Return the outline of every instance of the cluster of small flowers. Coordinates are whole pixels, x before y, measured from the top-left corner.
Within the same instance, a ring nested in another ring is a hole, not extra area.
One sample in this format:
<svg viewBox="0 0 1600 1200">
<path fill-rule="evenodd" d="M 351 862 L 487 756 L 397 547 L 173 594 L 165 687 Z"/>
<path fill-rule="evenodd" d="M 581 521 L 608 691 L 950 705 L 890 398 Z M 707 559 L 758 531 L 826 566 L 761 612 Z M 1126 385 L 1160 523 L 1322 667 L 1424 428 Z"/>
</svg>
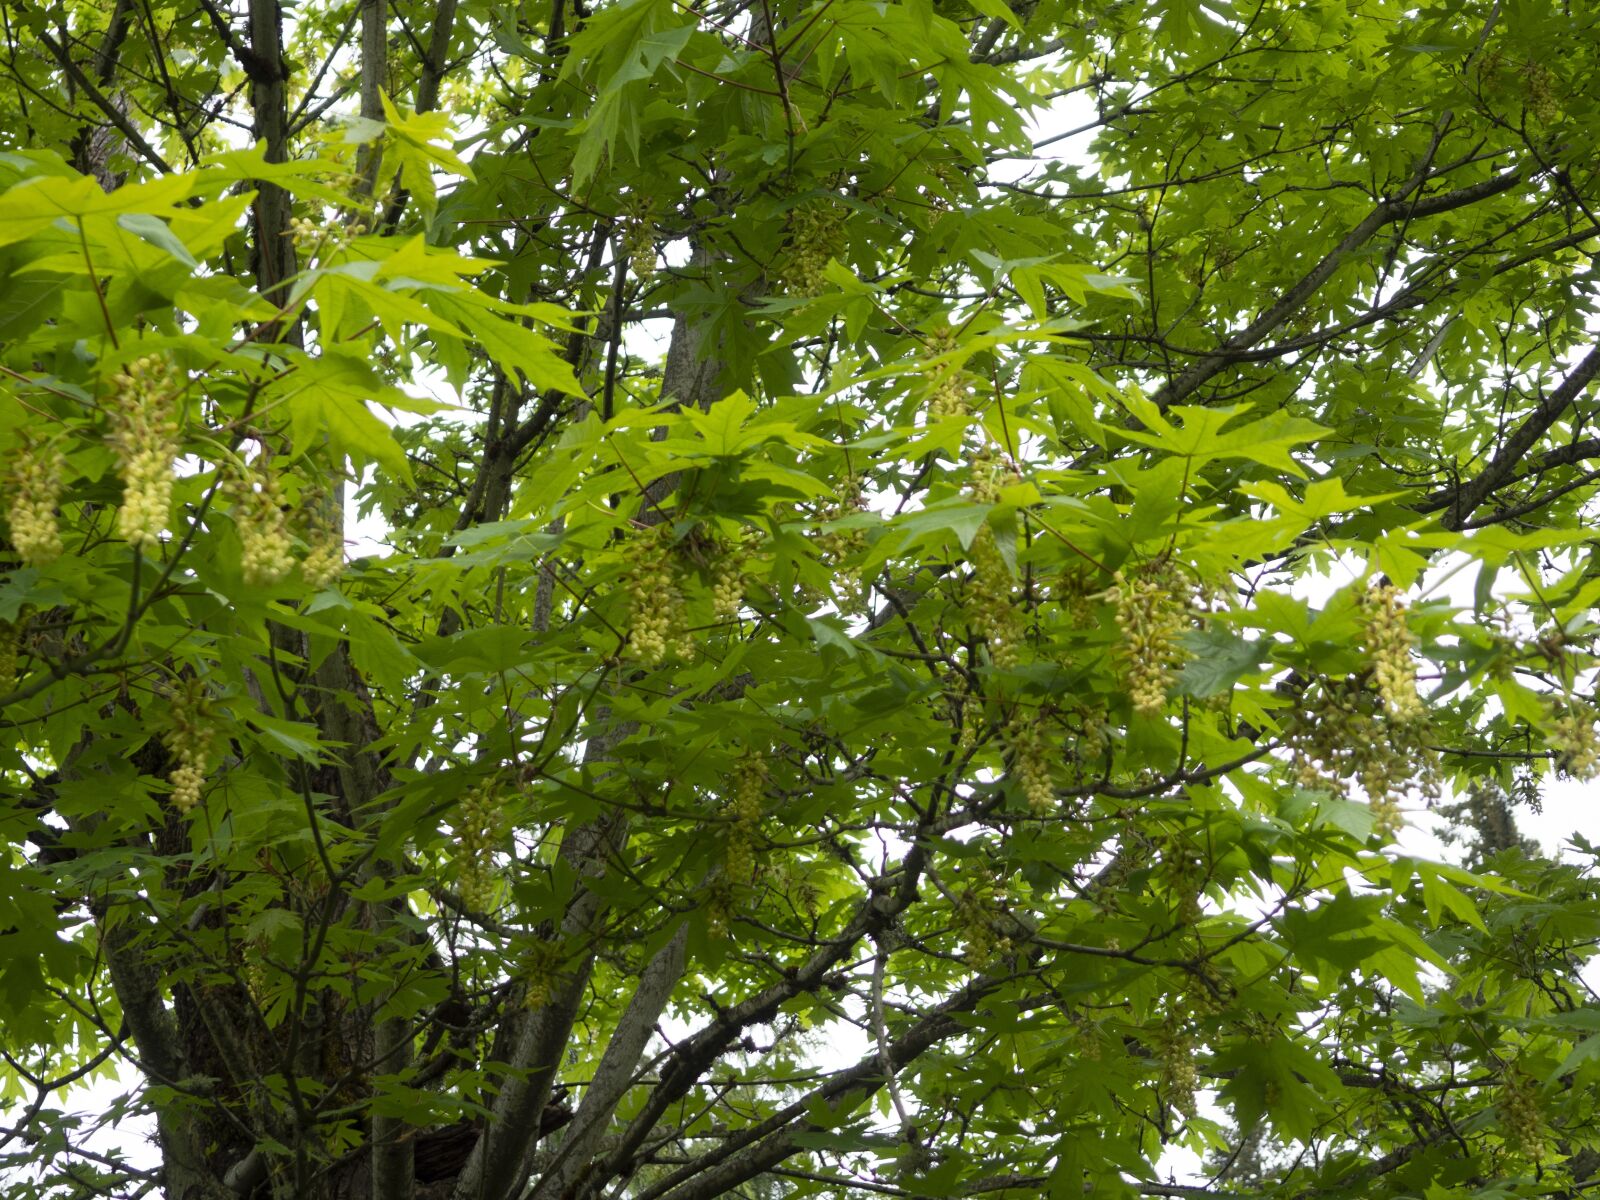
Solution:
<svg viewBox="0 0 1600 1200">
<path fill-rule="evenodd" d="M 0 693 L 9 692 L 15 688 L 18 681 L 18 670 L 20 647 L 20 630 L 17 624 L 7 621 L 0 621 Z"/>
<path fill-rule="evenodd" d="M 1195 1096 L 1199 1081 L 1195 1042 L 1178 1022 L 1170 1021 L 1162 1029 L 1158 1043 L 1158 1052 L 1162 1082 L 1168 1100 L 1173 1107 L 1186 1114 L 1193 1115 L 1195 1111 Z"/>
<path fill-rule="evenodd" d="M 1596 732 L 1596 712 L 1588 704 L 1569 699 L 1555 714 L 1551 723 L 1548 736 L 1551 745 L 1556 753 L 1555 764 L 1564 773 L 1578 780 L 1590 780 L 1600 774 L 1600 739 Z"/>
<path fill-rule="evenodd" d="M 959 172 L 948 163 L 936 162 L 929 168 L 938 183 L 939 191 L 932 188 L 925 189 L 924 195 L 928 205 L 927 224 L 930 229 L 934 228 L 945 216 L 953 210 L 949 198 L 943 193 L 953 191 L 959 181 Z"/>
<path fill-rule="evenodd" d="M 1050 750 L 1038 720 L 1018 719 L 1007 728 L 1006 742 L 1011 755 L 1011 774 L 1034 816 L 1044 816 L 1055 808 L 1056 798 L 1052 776 Z"/>
<path fill-rule="evenodd" d="M 629 259 L 631 272 L 640 283 L 647 282 L 656 274 L 657 258 L 654 231 L 653 205 L 646 199 L 631 195 L 624 202 L 622 214 L 622 245 Z"/>
<path fill-rule="evenodd" d="M 984 877 L 955 895 L 955 917 L 968 962 L 981 971 L 1013 950 L 1012 939 L 1000 932 L 996 916 L 1004 902 L 1004 895 L 998 891 L 992 878 Z"/>
<path fill-rule="evenodd" d="M 1077 1012 L 1070 1013 L 1077 1052 L 1082 1059 L 1089 1062 L 1099 1062 L 1102 1057 L 1101 1035 L 1097 1026 Z"/>
<path fill-rule="evenodd" d="M 1188 974 L 1179 1002 L 1184 1009 L 1199 1017 L 1214 1016 L 1225 1010 L 1229 994 L 1235 990 L 1214 966 L 1203 961 Z"/>
<path fill-rule="evenodd" d="M 809 297 L 818 295 L 828 288 L 825 271 L 830 260 L 842 257 L 846 249 L 845 230 L 836 205 L 824 201 L 805 204 L 792 210 L 786 223 L 785 253 L 781 269 L 781 281 L 785 290 L 794 296 Z"/>
<path fill-rule="evenodd" d="M 968 549 L 968 558 L 972 570 L 963 607 L 973 630 L 985 641 L 992 663 L 1003 669 L 1016 665 L 1026 636 L 1026 616 L 1014 600 L 1011 573 L 992 527 L 986 524 L 977 531 Z M 995 503 L 999 498 L 1002 488 L 1019 480 L 1020 476 L 1007 468 L 992 448 L 985 447 L 973 456 L 969 493 L 976 503 Z"/>
<path fill-rule="evenodd" d="M 730 882 L 737 885 L 749 885 L 756 873 L 754 850 L 763 810 L 769 771 L 766 761 L 754 753 L 746 753 L 734 766 L 726 809 L 730 822 L 723 872 Z"/>
<path fill-rule="evenodd" d="M 502 834 L 503 809 L 499 779 L 491 778 L 472 785 L 461 798 L 456 829 L 458 845 L 457 866 L 459 899 L 470 911 L 481 913 L 489 911 L 495 902 L 496 884 L 493 868 L 493 855 Z"/>
<path fill-rule="evenodd" d="M 711 588 L 713 617 L 721 622 L 737 619 L 742 608 L 747 584 L 746 568 L 757 536 L 756 531 L 747 528 L 741 532 L 739 541 L 724 547 L 713 569 Z"/>
<path fill-rule="evenodd" d="M 266 966 L 259 958 L 253 957 L 241 964 L 240 973 L 241 979 L 251 999 L 259 1009 L 266 1002 L 269 983 Z M 264 952 L 258 948 L 257 953 Z"/>
<path fill-rule="evenodd" d="M 341 531 L 324 510 L 313 501 L 305 505 L 310 518 L 306 538 L 310 549 L 301 564 L 302 576 L 311 587 L 319 589 L 331 586 L 344 571 L 344 540 Z"/>
<path fill-rule="evenodd" d="M 731 880 L 725 874 L 714 877 L 708 886 L 705 907 L 708 933 L 715 939 L 726 938 L 736 910 L 736 890 Z"/>
<path fill-rule="evenodd" d="M 151 355 L 134 360 L 112 378 L 113 387 L 111 447 L 118 460 L 124 484 L 124 498 L 117 517 L 119 535 L 136 548 L 148 549 L 156 545 L 165 531 L 169 517 L 173 487 L 172 465 L 178 448 L 177 373 L 171 361 L 163 355 Z"/>
<path fill-rule="evenodd" d="M 1538 1161 L 1544 1157 L 1543 1116 L 1534 1079 L 1519 1066 L 1511 1066 L 1502 1076 L 1499 1106 L 1503 1136 L 1507 1146 L 1515 1154 Z"/>
<path fill-rule="evenodd" d="M 522 955 L 520 974 L 524 982 L 523 1005 L 528 1011 L 537 1011 L 549 1003 L 561 964 L 560 948 L 554 943 L 540 939 L 533 942 Z"/>
<path fill-rule="evenodd" d="M 1554 122 L 1561 115 L 1561 106 L 1553 86 L 1554 75 L 1542 64 L 1533 60 L 1528 60 L 1521 70 L 1525 103 L 1530 113 L 1541 123 L 1548 124 Z"/>
<path fill-rule="evenodd" d="M 947 366 L 939 370 L 930 392 L 928 414 L 930 423 L 936 423 L 952 417 L 965 417 L 970 414 L 972 390 L 970 377 L 964 372 Z"/>
<path fill-rule="evenodd" d="M 1440 788 L 1437 755 L 1422 741 L 1420 722 L 1399 723 L 1389 718 L 1380 701 L 1353 681 L 1340 685 L 1325 679 L 1308 703 L 1306 711 L 1285 727 L 1285 739 L 1291 750 L 1291 767 L 1298 786 L 1347 796 L 1349 781 L 1356 781 L 1366 795 L 1379 837 L 1392 840 L 1404 823 L 1398 798 L 1413 787 L 1426 798 L 1437 798 Z"/>
<path fill-rule="evenodd" d="M 631 549 L 632 561 L 625 583 L 629 605 L 628 641 L 634 656 L 643 667 L 657 667 L 671 652 L 686 660 L 693 657 L 694 643 L 685 628 L 685 604 L 673 548 L 666 538 L 667 526 L 659 526 L 633 541 Z"/>
<path fill-rule="evenodd" d="M 292 538 L 285 515 L 277 481 L 267 471 L 242 466 L 232 474 L 227 489 L 233 508 L 233 516 L 242 546 L 241 567 L 245 584 L 254 587 L 270 586 L 283 580 L 293 568 Z"/>
<path fill-rule="evenodd" d="M 200 801 L 205 780 L 205 773 L 215 735 L 203 687 L 199 680 L 187 677 L 171 697 L 166 730 L 162 739 L 167 748 L 179 761 L 169 774 L 172 804 L 181 813 L 187 813 Z"/>
<path fill-rule="evenodd" d="M 1079 709 L 1079 733 L 1074 752 L 1075 760 L 1082 766 L 1099 762 L 1103 757 L 1110 742 L 1111 734 L 1110 725 L 1105 713 L 1101 710 L 1084 707 Z"/>
<path fill-rule="evenodd" d="M 332 222 L 324 223 L 301 217 L 291 217 L 290 222 L 290 237 L 293 244 L 298 250 L 308 247 L 332 250 L 341 247 L 356 237 L 363 235 L 367 230 L 365 223 L 358 221 L 347 224 Z"/>
<path fill-rule="evenodd" d="M 929 370 L 932 374 L 932 384 L 929 390 L 928 417 L 930 424 L 955 416 L 967 416 L 970 411 L 971 381 L 968 375 L 950 363 L 935 366 L 930 363 Z M 951 331 L 946 327 L 939 330 L 929 338 L 927 346 L 929 360 L 935 359 L 955 348 L 955 340 Z"/>
<path fill-rule="evenodd" d="M 1166 560 L 1160 560 L 1131 580 L 1118 570 L 1106 596 L 1115 607 L 1115 618 L 1122 636 L 1119 653 L 1123 666 L 1126 687 L 1135 712 L 1145 717 L 1158 716 L 1164 709 L 1168 692 L 1187 653 L 1179 638 L 1191 627 L 1193 595 L 1187 579 Z"/>
<path fill-rule="evenodd" d="M 866 530 L 859 528 L 825 530 L 816 534 L 813 541 L 823 559 L 837 568 L 866 548 L 867 542 Z M 837 487 L 834 501 L 816 512 L 819 522 L 831 522 L 866 510 L 862 484 L 858 477 L 851 475 L 843 479 Z M 857 608 L 864 598 L 861 578 L 850 570 L 837 569 L 834 576 L 838 603 L 845 608 Z"/>
<path fill-rule="evenodd" d="M 1026 617 L 1014 598 L 1010 570 L 1001 552 L 994 530 L 986 524 L 977 533 L 967 551 L 972 573 L 967 585 L 963 608 L 974 631 L 984 642 L 994 666 L 1004 669 L 1017 665 L 1026 635 Z"/>
<path fill-rule="evenodd" d="M 1068 568 L 1058 577 L 1052 592 L 1052 598 L 1058 605 L 1072 628 L 1085 629 L 1092 627 L 1095 619 L 1095 609 L 1098 596 L 1087 573 L 1075 568 Z"/>
<path fill-rule="evenodd" d="M 12 544 L 23 564 L 30 567 L 42 567 L 55 560 L 64 551 L 57 511 L 64 480 L 65 461 L 59 450 L 25 445 L 11 481 L 12 486 L 8 515 Z"/>
<path fill-rule="evenodd" d="M 1401 722 L 1420 720 L 1426 715 L 1418 690 L 1415 665 L 1411 654 L 1417 641 L 1408 627 L 1400 590 L 1390 585 L 1374 587 L 1364 598 L 1366 612 L 1365 629 L 1368 652 L 1378 693 L 1393 720 Z"/>
</svg>

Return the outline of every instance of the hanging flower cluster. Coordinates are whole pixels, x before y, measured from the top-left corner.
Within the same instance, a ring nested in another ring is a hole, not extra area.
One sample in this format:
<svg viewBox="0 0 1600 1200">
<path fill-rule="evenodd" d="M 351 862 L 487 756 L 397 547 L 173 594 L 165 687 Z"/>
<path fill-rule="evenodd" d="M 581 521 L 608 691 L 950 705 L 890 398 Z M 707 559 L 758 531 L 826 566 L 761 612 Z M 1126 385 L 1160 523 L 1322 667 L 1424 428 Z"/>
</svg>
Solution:
<svg viewBox="0 0 1600 1200">
<path fill-rule="evenodd" d="M 201 799 L 215 735 L 215 726 L 203 684 L 196 678 L 186 678 L 171 695 L 163 741 L 169 751 L 179 762 L 167 776 L 172 788 L 170 796 L 172 805 L 181 813 L 188 813 Z"/>
<path fill-rule="evenodd" d="M 310 586 L 317 589 L 325 588 L 333 584 L 343 572 L 345 548 L 343 534 L 336 520 L 341 514 L 339 508 L 318 490 L 303 496 L 302 508 L 306 522 L 305 539 L 309 548 L 301 565 L 302 575 Z"/>
<path fill-rule="evenodd" d="M 830 260 L 843 257 L 846 250 L 845 230 L 838 206 L 828 201 L 816 201 L 799 206 L 790 212 L 786 225 L 785 251 L 780 269 L 780 279 L 785 290 L 794 296 L 811 297 L 821 294 L 828 286 L 825 271 Z"/>
<path fill-rule="evenodd" d="M 58 558 L 64 549 L 57 511 L 64 482 L 65 459 L 57 449 L 25 444 L 11 480 L 8 516 L 12 544 L 23 564 L 30 567 L 43 567 Z"/>
<path fill-rule="evenodd" d="M 226 489 L 242 548 L 241 569 L 245 584 L 254 587 L 270 586 L 282 581 L 294 568 L 293 543 L 278 482 L 269 471 L 258 465 L 242 465 L 231 472 Z"/>
<path fill-rule="evenodd" d="M 1366 641 L 1377 691 L 1392 719 L 1402 722 L 1420 720 L 1426 714 L 1418 690 L 1415 664 L 1411 654 L 1417 642 L 1407 625 L 1405 608 L 1399 589 L 1389 585 L 1372 588 L 1365 598 L 1366 619 L 1365 624 Z"/>
<path fill-rule="evenodd" d="M 1026 616 L 1013 595 L 1013 576 L 992 526 L 986 522 L 975 534 L 966 554 L 972 570 L 963 599 L 963 609 L 974 632 L 982 639 L 995 666 L 1004 669 L 1017 665 L 1026 635 Z M 985 448 L 974 455 L 968 492 L 975 503 L 998 503 L 1002 489 L 1020 478 L 1007 468 L 992 448 Z"/>
<path fill-rule="evenodd" d="M 112 426 L 111 447 L 117 459 L 124 486 L 123 502 L 117 514 L 118 533 L 131 545 L 146 552 L 158 544 L 168 525 L 173 489 L 173 464 L 178 448 L 178 412 L 179 374 L 168 356 L 157 354 L 138 358 L 112 377 L 114 389 L 110 404 Z"/>
<path fill-rule="evenodd" d="M 635 195 L 630 195 L 625 199 L 620 217 L 623 252 L 628 256 L 631 273 L 640 283 L 647 283 L 657 271 L 654 206 L 649 200 Z"/>
<path fill-rule="evenodd" d="M 1393 720 L 1381 699 L 1352 680 L 1341 683 L 1325 679 L 1307 694 L 1304 712 L 1287 724 L 1284 731 L 1295 781 L 1302 787 L 1347 796 L 1353 782 L 1361 787 L 1374 817 L 1375 832 L 1384 839 L 1393 838 L 1404 824 L 1399 799 L 1414 788 L 1427 798 L 1439 795 L 1439 775 L 1436 754 L 1424 744 L 1420 722 Z"/>
<path fill-rule="evenodd" d="M 494 905 L 496 882 L 493 867 L 493 854 L 502 836 L 503 801 L 499 778 L 490 778 L 472 785 L 460 799 L 456 832 L 458 845 L 457 858 L 458 896 L 469 910 L 480 913 L 486 912 Z"/>
<path fill-rule="evenodd" d="M 687 629 L 686 610 L 679 569 L 673 547 L 668 539 L 669 529 L 663 524 L 629 541 L 628 552 L 631 560 L 624 584 L 628 602 L 628 643 L 633 657 L 645 668 L 657 666 L 672 653 L 685 660 L 694 657 L 694 642 Z"/>
<path fill-rule="evenodd" d="M 733 882 L 740 885 L 751 883 L 756 871 L 754 852 L 761 819 L 769 776 L 769 769 L 763 757 L 750 753 L 741 757 L 734 767 L 727 807 L 730 824 L 725 859 L 725 874 Z"/>
<path fill-rule="evenodd" d="M 1556 754 L 1556 763 L 1559 769 L 1577 780 L 1590 780 L 1600 774 L 1600 738 L 1596 731 L 1596 714 L 1593 708 L 1579 701 L 1569 699 L 1566 703 L 1557 708 L 1550 725 L 1548 738 Z"/>
<path fill-rule="evenodd" d="M 1165 708 L 1168 692 L 1187 653 L 1180 639 L 1193 623 L 1193 592 L 1188 580 L 1169 560 L 1161 558 L 1130 578 L 1121 571 L 1116 572 L 1107 597 L 1115 607 L 1115 618 L 1122 637 L 1118 652 L 1122 664 L 1126 688 L 1135 712 L 1146 717 L 1158 716 Z"/>
<path fill-rule="evenodd" d="M 1011 775 L 1034 816 L 1044 816 L 1055 808 L 1055 791 L 1052 775 L 1050 749 L 1037 714 L 1015 720 L 1007 729 L 1006 742 L 1011 758 Z"/>
</svg>

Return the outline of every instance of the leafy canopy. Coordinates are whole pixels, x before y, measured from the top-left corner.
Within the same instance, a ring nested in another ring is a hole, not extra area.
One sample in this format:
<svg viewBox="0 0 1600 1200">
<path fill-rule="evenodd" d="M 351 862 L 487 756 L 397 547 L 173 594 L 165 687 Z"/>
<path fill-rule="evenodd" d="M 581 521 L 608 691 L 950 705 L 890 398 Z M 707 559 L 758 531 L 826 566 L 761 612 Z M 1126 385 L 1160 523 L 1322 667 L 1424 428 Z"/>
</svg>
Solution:
<svg viewBox="0 0 1600 1200">
<path fill-rule="evenodd" d="M 0 1105 L 8 1196 L 710 1200 L 710 1196 L 1555 1196 L 1593 1186 L 1600 1017 L 1580 973 L 1600 935 L 1589 844 L 1555 863 L 1521 845 L 1512 816 L 1554 777 L 1595 777 L 1595 322 L 1600 31 L 1587 7 L 1527 1 L 1066 4 L 1051 0 L 608 0 L 604 2 L 28 0 L 0 24 L 0 444 L 8 480 L 0 584 Z M 1470 870 L 1413 856 L 1395 840 L 1438 801 L 1476 838 Z M 1199 1191 L 1162 1182 L 1179 1149 L 1213 1164 Z M 96 1081 L 121 1097 L 88 1115 L 79 1088 Z"/>
</svg>

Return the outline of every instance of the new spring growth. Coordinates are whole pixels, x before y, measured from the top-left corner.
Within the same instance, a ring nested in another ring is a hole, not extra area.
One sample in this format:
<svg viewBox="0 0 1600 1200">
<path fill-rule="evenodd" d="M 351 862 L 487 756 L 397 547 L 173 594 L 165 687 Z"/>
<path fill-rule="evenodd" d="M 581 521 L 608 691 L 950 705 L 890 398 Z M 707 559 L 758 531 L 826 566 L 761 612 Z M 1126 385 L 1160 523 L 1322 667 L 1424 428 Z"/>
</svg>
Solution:
<svg viewBox="0 0 1600 1200">
<path fill-rule="evenodd" d="M 795 296 L 812 297 L 820 294 L 828 288 L 825 271 L 830 260 L 842 257 L 846 249 L 845 231 L 837 205 L 827 201 L 814 201 L 792 209 L 786 223 L 785 253 L 781 269 L 781 281 L 786 291 Z"/>
<path fill-rule="evenodd" d="M 752 751 L 742 756 L 734 767 L 726 810 L 730 822 L 724 870 L 729 880 L 740 885 L 751 883 L 755 874 L 754 849 L 763 811 L 770 770 L 765 759 Z"/>
<path fill-rule="evenodd" d="M 492 776 L 469 787 L 459 802 L 459 815 L 456 823 L 458 894 L 461 901 L 469 910 L 478 913 L 488 912 L 493 906 L 496 891 L 493 864 L 493 854 L 502 836 L 503 806 L 500 779 Z"/>
<path fill-rule="evenodd" d="M 863 551 L 867 545 L 866 531 L 860 527 L 819 531 L 812 540 L 823 560 L 836 568 L 834 575 L 840 606 L 855 609 L 863 599 L 862 581 L 858 573 L 842 566 L 847 560 Z M 866 510 L 862 481 L 853 474 L 845 477 L 837 486 L 834 501 L 820 509 L 817 514 L 820 522 L 832 522 Z"/>
<path fill-rule="evenodd" d="M 1399 589 L 1388 584 L 1372 588 L 1365 598 L 1366 619 L 1365 627 L 1368 652 L 1378 693 L 1392 719 L 1401 722 L 1420 720 L 1426 713 L 1418 691 L 1412 651 L 1416 643 L 1406 621 L 1406 611 Z"/>
<path fill-rule="evenodd" d="M 952 363 L 930 363 L 928 369 L 931 376 L 928 404 L 928 421 L 933 424 L 951 417 L 968 415 L 971 408 L 971 378 Z M 931 361 L 955 349 L 955 340 L 951 330 L 946 326 L 929 338 L 927 350 Z"/>
<path fill-rule="evenodd" d="M 722 546 L 720 555 L 713 567 L 711 585 L 713 618 L 719 621 L 737 620 L 742 608 L 747 584 L 746 568 L 759 535 L 754 529 L 744 528 L 736 541 Z"/>
<path fill-rule="evenodd" d="M 1399 797 L 1413 787 L 1429 798 L 1438 794 L 1439 780 L 1436 755 L 1422 741 L 1423 724 L 1395 720 L 1379 698 L 1352 680 L 1341 683 L 1325 679 L 1307 698 L 1305 712 L 1285 726 L 1295 781 L 1300 787 L 1345 795 L 1352 780 L 1365 792 L 1378 836 L 1386 841 L 1396 835 L 1404 824 Z"/>
<path fill-rule="evenodd" d="M 331 498 L 318 489 L 303 495 L 302 510 L 305 522 L 304 537 L 309 549 L 301 565 L 303 577 L 312 588 L 321 589 L 332 585 L 342 574 L 344 567 L 344 538 L 338 523 L 342 514 Z"/>
<path fill-rule="evenodd" d="M 1600 774 L 1600 738 L 1596 734 L 1596 711 L 1585 703 L 1571 699 L 1556 709 L 1549 727 L 1548 738 L 1554 752 L 1557 768 L 1575 779 L 1590 780 Z"/>
<path fill-rule="evenodd" d="M 1196 1047 L 1193 1040 L 1178 1022 L 1170 1019 L 1161 1032 L 1158 1043 L 1161 1078 L 1169 1103 L 1181 1112 L 1191 1115 L 1195 1112 L 1195 1096 L 1199 1081 L 1196 1059 Z"/>
<path fill-rule="evenodd" d="M 1543 1114 L 1538 1093 L 1538 1083 L 1519 1065 L 1508 1067 L 1502 1076 L 1498 1106 L 1500 1110 L 1502 1135 L 1508 1148 L 1514 1155 L 1539 1161 L 1545 1154 Z"/>
<path fill-rule="evenodd" d="M 54 447 L 38 447 L 25 442 L 11 481 L 11 494 L 8 514 L 11 542 L 23 564 L 30 567 L 42 567 L 55 560 L 64 551 L 57 511 L 64 482 L 65 459 Z"/>
<path fill-rule="evenodd" d="M 169 751 L 179 762 L 168 775 L 172 790 L 170 795 L 171 803 L 181 813 L 188 813 L 201 799 L 215 731 L 204 687 L 198 679 L 187 678 L 171 693 L 163 741 Z"/>
<path fill-rule="evenodd" d="M 686 660 L 693 656 L 694 643 L 686 628 L 685 604 L 669 527 L 662 525 L 643 532 L 629 541 L 628 550 L 631 562 L 624 581 L 628 602 L 628 641 L 633 657 L 644 667 L 657 667 L 671 652 Z"/>
<path fill-rule="evenodd" d="M 1054 809 L 1055 795 L 1051 769 L 1050 749 L 1036 715 L 1018 718 L 1007 728 L 1006 741 L 1011 757 L 1011 773 L 1014 783 L 1025 799 L 1033 816 L 1044 816 Z"/>
<path fill-rule="evenodd" d="M 636 194 L 630 194 L 624 201 L 619 215 L 622 239 L 622 249 L 629 259 L 630 271 L 639 282 L 646 283 L 656 274 L 657 262 L 653 205 L 650 201 Z"/>
<path fill-rule="evenodd" d="M 1005 895 L 991 876 L 982 875 L 954 895 L 955 928 L 963 944 L 968 964 L 981 971 L 1013 950 L 1012 940 L 1001 931 L 1000 924 L 1004 913 Z"/>
<path fill-rule="evenodd" d="M 963 607 L 972 630 L 982 639 L 995 666 L 1004 669 L 1017 665 L 1026 633 L 1026 617 L 1013 598 L 1012 575 L 993 528 L 986 522 L 976 533 L 967 552 L 971 575 L 967 583 Z M 992 449 L 986 448 L 974 456 L 969 491 L 974 502 L 993 504 L 999 500 L 1002 488 L 1018 481 L 1019 477 L 1007 469 Z"/>
<path fill-rule="evenodd" d="M 295 248 L 322 254 L 331 253 L 346 246 L 350 241 L 366 232 L 366 225 L 359 221 L 346 224 L 335 222 L 321 223 L 304 217 L 291 217 L 289 235 Z"/>
<path fill-rule="evenodd" d="M 538 1011 L 550 1002 L 559 976 L 562 960 L 560 947 L 554 943 L 540 939 L 533 941 L 522 956 L 519 973 L 524 981 L 523 1006 L 530 1011 Z"/>
<path fill-rule="evenodd" d="M 1142 716 L 1157 716 L 1164 710 L 1167 694 L 1176 678 L 1177 668 L 1188 656 L 1179 639 L 1192 623 L 1192 591 L 1186 578 L 1169 561 L 1162 558 L 1129 578 L 1121 571 L 1116 572 L 1106 597 L 1114 604 L 1121 641 L 1119 651 L 1126 687 L 1134 711 Z"/>
<path fill-rule="evenodd" d="M 246 585 L 254 587 L 270 586 L 282 581 L 294 567 L 291 537 L 277 480 L 264 465 L 241 465 L 231 470 L 225 491 L 232 505 L 232 513 L 241 544 L 241 571 Z M 264 455 L 259 463 L 266 464 Z"/>
<path fill-rule="evenodd" d="M 173 463 L 178 447 L 177 403 L 180 378 L 169 358 L 158 354 L 138 358 L 112 377 L 110 446 L 116 458 L 124 486 L 123 502 L 117 514 L 118 533 L 133 547 L 147 551 L 157 545 L 168 524 L 173 490 Z"/>
</svg>

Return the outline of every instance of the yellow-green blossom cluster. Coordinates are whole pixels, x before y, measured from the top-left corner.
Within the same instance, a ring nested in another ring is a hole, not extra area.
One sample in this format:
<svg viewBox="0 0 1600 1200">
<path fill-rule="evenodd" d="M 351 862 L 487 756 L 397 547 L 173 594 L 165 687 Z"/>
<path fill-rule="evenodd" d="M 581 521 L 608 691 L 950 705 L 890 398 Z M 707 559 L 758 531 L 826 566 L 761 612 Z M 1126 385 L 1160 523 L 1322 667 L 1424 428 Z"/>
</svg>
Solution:
<svg viewBox="0 0 1600 1200">
<path fill-rule="evenodd" d="M 178 447 L 178 373 L 167 356 L 156 354 L 135 359 L 112 377 L 113 391 L 110 404 L 112 425 L 110 441 L 124 485 L 123 501 L 117 515 L 118 533 L 133 547 L 148 551 L 158 544 L 168 525 L 173 491 L 173 463 Z"/>
<path fill-rule="evenodd" d="M 59 451 L 51 447 L 25 445 L 11 480 L 11 492 L 7 513 L 12 544 L 24 566 L 43 567 L 62 554 L 63 544 L 57 511 L 64 480 L 65 460 Z"/>
</svg>

